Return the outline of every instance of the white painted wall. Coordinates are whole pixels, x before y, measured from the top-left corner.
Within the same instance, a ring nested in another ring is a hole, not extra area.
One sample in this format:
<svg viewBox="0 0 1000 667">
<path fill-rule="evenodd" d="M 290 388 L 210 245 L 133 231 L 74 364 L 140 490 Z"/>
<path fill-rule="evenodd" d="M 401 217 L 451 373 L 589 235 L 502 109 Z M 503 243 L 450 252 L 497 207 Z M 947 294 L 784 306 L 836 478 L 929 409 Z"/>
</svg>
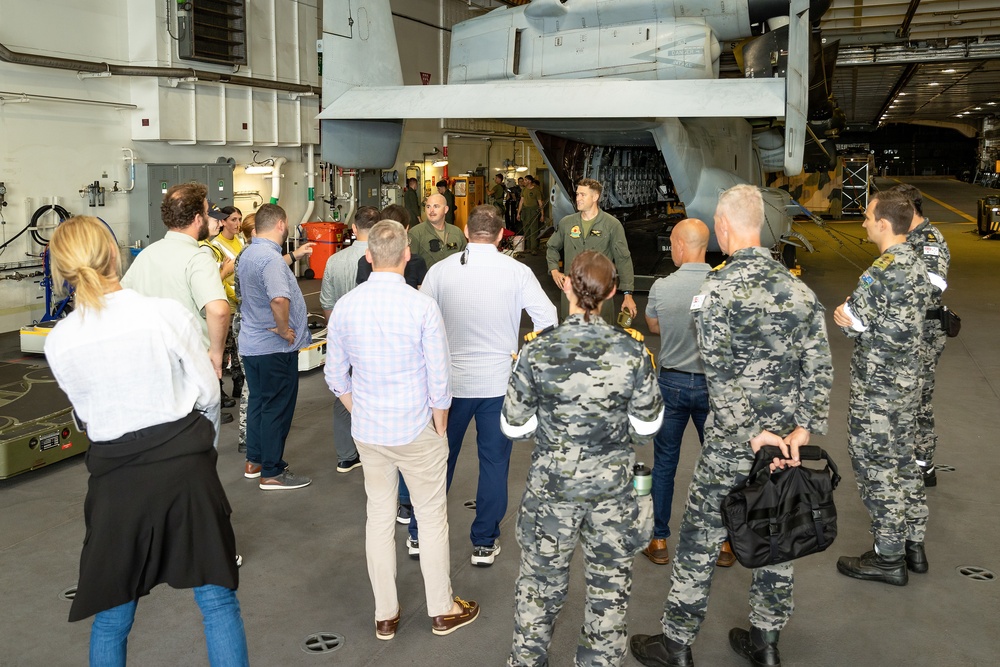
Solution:
<svg viewBox="0 0 1000 667">
<path fill-rule="evenodd" d="M 0 244 L 24 228 L 36 208 L 55 201 L 74 213 L 97 215 L 109 223 L 123 243 L 127 242 L 129 195 L 110 192 L 116 179 L 123 188 L 126 180 L 121 147 L 133 148 L 138 161 L 153 163 L 215 162 L 219 156 L 234 158 L 241 166 L 250 161 L 252 148 L 260 148 L 262 157 L 286 157 L 280 203 L 297 223 L 306 208 L 306 184 L 301 144 L 318 141 L 318 99 L 292 100 L 288 95 L 229 86 L 199 84 L 170 88 L 164 79 L 119 77 L 78 79 L 76 72 L 0 63 L 0 156 L 0 180 L 6 184 L 8 205 L 1 210 Z M 0 43 L 15 51 L 120 64 L 182 66 L 211 70 L 218 66 L 176 60 L 172 39 L 167 36 L 162 0 L 0 0 Z M 318 85 L 315 48 L 320 0 L 249 0 L 250 64 L 238 74 Z M 0 331 L 12 331 L 42 316 L 43 303 L 37 278 L 21 281 L 1 279 L 14 271 L 0 271 Z M 0 253 L 0 266 L 28 260 L 42 249 L 25 234 Z M 21 103 L 10 92 L 139 105 L 137 110 L 37 100 Z M 234 181 L 235 190 L 259 191 L 266 202 L 272 193 L 270 181 L 258 176 L 246 176 L 238 166 Z M 90 208 L 77 191 L 97 179 L 109 190 L 104 208 Z M 150 123 L 160 134 L 139 131 L 143 118 L 170 118 L 168 132 Z M 245 211 L 253 209 L 250 198 L 235 202 Z M 327 212 L 318 204 L 314 219 Z M 247 122 L 251 131 L 242 134 L 242 123 Z"/>
</svg>

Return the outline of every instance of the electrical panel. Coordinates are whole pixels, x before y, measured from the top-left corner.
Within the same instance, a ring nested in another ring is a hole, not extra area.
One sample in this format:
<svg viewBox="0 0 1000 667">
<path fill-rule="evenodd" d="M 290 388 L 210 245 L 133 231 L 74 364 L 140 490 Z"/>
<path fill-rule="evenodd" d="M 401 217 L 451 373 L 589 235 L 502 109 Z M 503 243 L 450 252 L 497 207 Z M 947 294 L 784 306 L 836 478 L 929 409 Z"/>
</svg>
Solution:
<svg viewBox="0 0 1000 667">
<path fill-rule="evenodd" d="M 164 237 L 167 230 L 162 221 L 160 209 L 163 198 L 169 188 L 180 183 L 197 182 L 208 186 L 208 199 L 221 208 L 233 205 L 233 165 L 226 163 L 191 164 L 155 164 L 137 163 L 135 186 L 129 197 L 129 243 L 142 248 Z"/>
</svg>

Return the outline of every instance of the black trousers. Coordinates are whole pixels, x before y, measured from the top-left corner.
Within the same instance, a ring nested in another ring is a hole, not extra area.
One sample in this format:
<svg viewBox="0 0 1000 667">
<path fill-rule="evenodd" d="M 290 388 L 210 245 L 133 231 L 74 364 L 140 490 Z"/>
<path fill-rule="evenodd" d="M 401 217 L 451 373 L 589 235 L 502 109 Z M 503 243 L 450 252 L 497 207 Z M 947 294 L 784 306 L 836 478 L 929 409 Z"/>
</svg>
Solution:
<svg viewBox="0 0 1000 667">
<path fill-rule="evenodd" d="M 276 477 L 288 466 L 282 458 L 296 403 L 298 388 L 298 350 L 292 352 L 242 357 L 250 394 L 247 411 L 247 460 L 262 465 L 262 477 Z"/>
</svg>

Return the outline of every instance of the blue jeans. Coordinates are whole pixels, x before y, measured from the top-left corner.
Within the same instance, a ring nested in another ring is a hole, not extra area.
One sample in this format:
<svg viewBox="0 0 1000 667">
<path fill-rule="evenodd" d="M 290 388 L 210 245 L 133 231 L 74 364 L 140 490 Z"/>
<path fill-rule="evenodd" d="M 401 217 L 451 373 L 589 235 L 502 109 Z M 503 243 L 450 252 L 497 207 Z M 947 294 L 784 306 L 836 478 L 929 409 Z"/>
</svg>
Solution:
<svg viewBox="0 0 1000 667">
<path fill-rule="evenodd" d="M 249 662 L 245 632 L 236 591 L 215 585 L 204 585 L 193 589 L 195 599 L 203 615 L 204 630 L 210 665 L 214 667 L 249 667 Z M 90 644 L 90 667 L 125 667 L 126 661 L 128 636 L 133 624 L 137 604 L 135 600 L 96 614 L 92 625 Z"/>
<path fill-rule="evenodd" d="M 661 370 L 658 380 L 665 407 L 662 426 L 654 438 L 654 464 L 652 472 L 652 497 L 655 517 L 653 539 L 665 539 L 670 535 L 669 524 L 674 487 L 674 479 L 678 464 L 682 439 L 689 419 L 694 422 L 700 441 L 704 443 L 704 427 L 709 411 L 708 389 L 704 375 Z"/>
<path fill-rule="evenodd" d="M 500 412 L 504 397 L 491 398 L 453 398 L 448 417 L 447 431 L 449 448 L 447 472 L 447 487 L 450 488 L 465 435 L 472 418 L 476 420 L 479 472 L 476 497 L 476 515 L 470 531 L 472 546 L 492 546 L 500 535 L 500 524 L 506 512 L 508 501 L 507 486 L 512 443 L 500 431 Z M 409 531 L 412 538 L 417 540 L 417 523 L 415 514 L 411 519 Z"/>
<path fill-rule="evenodd" d="M 286 439 L 290 430 L 297 397 L 299 383 L 297 362 L 298 350 L 291 352 L 249 356 L 244 356 L 244 368 L 250 392 L 247 416 L 247 461 L 262 465 L 261 478 L 277 477 L 288 467 L 283 458 Z"/>
</svg>

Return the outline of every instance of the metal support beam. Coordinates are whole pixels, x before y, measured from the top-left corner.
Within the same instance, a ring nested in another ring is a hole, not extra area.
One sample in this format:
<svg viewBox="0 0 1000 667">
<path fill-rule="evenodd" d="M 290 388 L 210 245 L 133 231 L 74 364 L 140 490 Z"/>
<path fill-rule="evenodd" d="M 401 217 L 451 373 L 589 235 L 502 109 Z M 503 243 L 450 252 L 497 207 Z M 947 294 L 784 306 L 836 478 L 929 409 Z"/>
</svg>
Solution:
<svg viewBox="0 0 1000 667">
<path fill-rule="evenodd" d="M 910 26 L 921 0 L 910 0 L 910 2 L 901 24 L 896 32 L 896 36 L 902 38 L 908 38 Z"/>
<path fill-rule="evenodd" d="M 886 112 L 898 94 L 903 90 L 920 67 L 920 63 L 910 63 L 903 71 L 881 106 L 875 117 L 871 122 L 874 125 L 878 126 L 882 117 Z"/>
</svg>

